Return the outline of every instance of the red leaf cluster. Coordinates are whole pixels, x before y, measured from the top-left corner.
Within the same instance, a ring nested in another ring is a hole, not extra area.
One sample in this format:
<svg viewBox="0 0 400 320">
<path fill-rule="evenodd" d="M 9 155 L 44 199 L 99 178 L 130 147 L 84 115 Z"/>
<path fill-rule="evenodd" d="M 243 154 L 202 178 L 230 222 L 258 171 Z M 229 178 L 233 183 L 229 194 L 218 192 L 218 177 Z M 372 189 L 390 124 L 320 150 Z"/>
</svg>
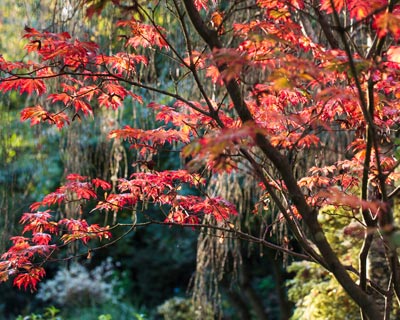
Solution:
<svg viewBox="0 0 400 320">
<path fill-rule="evenodd" d="M 9 276 L 16 275 L 14 283 L 17 287 L 26 289 L 29 287 L 32 291 L 36 290 L 36 285 L 45 274 L 43 267 L 37 265 L 36 260 L 42 258 L 47 261 L 57 248 L 57 241 L 61 241 L 64 245 L 79 240 L 86 244 L 92 239 L 109 239 L 111 236 L 108 226 L 102 227 L 96 224 L 89 224 L 83 219 L 63 219 L 56 222 L 50 210 L 38 211 L 41 206 L 49 206 L 66 201 L 74 194 L 74 199 L 89 199 L 97 197 L 93 187 L 100 188 L 104 190 L 111 188 L 110 184 L 100 179 L 93 179 L 89 182 L 89 178 L 78 174 L 69 174 L 66 178 L 67 182 L 55 192 L 44 197 L 42 201 L 31 205 L 32 212 L 24 213 L 19 221 L 24 226 L 22 234 L 31 234 L 31 236 L 16 236 L 11 238 L 13 245 L 1 256 L 0 267 L 0 282 L 8 280 Z"/>
<path fill-rule="evenodd" d="M 145 47 L 157 46 L 161 49 L 164 48 L 168 50 L 169 46 L 165 39 L 164 32 L 166 31 L 162 28 L 157 26 L 157 27 L 143 23 L 134 19 L 130 20 L 120 21 L 116 24 L 119 26 L 128 27 L 130 28 L 131 35 L 128 35 L 127 38 L 126 45 L 134 48 L 139 47 Z"/>
</svg>

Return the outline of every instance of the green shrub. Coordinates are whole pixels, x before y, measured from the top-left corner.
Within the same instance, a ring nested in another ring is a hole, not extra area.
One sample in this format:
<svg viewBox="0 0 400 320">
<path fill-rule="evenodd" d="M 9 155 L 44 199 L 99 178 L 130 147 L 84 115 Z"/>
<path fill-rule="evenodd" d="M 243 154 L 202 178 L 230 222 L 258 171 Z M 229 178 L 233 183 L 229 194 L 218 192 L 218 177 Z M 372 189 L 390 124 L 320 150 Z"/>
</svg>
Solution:
<svg viewBox="0 0 400 320">
<path fill-rule="evenodd" d="M 211 306 L 205 313 L 200 311 L 193 303 L 192 299 L 187 299 L 179 297 L 174 297 L 168 300 L 167 300 L 161 305 L 157 309 L 158 314 L 163 316 L 165 320 L 213 320 L 214 318 L 213 312 Z"/>
</svg>

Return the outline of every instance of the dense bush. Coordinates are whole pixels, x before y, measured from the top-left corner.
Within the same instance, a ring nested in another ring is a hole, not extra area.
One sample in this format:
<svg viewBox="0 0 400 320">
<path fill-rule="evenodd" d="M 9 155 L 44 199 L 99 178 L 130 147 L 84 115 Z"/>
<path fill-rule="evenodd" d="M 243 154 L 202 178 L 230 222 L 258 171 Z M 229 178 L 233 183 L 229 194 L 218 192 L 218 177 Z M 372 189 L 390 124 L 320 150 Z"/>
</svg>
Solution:
<svg viewBox="0 0 400 320">
<path fill-rule="evenodd" d="M 62 268 L 58 270 L 54 278 L 41 284 L 37 297 L 38 299 L 55 304 L 59 306 L 76 307 L 84 307 L 102 304 L 106 302 L 117 303 L 122 296 L 122 291 L 117 291 L 118 279 L 115 275 L 115 271 L 111 259 L 107 259 L 100 265 L 92 270 L 89 270 L 79 263 L 72 263 L 69 268 Z"/>
<path fill-rule="evenodd" d="M 208 320 L 213 320 L 214 316 L 211 307 L 208 310 L 200 312 L 200 306 L 196 306 L 191 299 L 187 299 L 179 297 L 175 297 L 166 301 L 161 305 L 157 309 L 158 314 L 163 316 L 163 320 L 193 320 L 197 319 Z"/>
</svg>

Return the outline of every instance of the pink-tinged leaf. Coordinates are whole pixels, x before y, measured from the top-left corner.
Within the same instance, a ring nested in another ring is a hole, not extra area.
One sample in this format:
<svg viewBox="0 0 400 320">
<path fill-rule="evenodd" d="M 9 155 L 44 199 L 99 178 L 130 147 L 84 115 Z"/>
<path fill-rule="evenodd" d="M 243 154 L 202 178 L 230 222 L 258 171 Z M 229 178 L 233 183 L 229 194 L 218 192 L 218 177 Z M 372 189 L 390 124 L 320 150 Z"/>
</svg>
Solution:
<svg viewBox="0 0 400 320">
<path fill-rule="evenodd" d="M 289 0 L 289 2 L 290 6 L 295 8 L 296 9 L 304 9 L 304 0 Z"/>
<path fill-rule="evenodd" d="M 400 47 L 398 46 L 392 46 L 388 49 L 387 54 L 387 60 L 391 62 L 394 62 L 400 64 Z"/>
<path fill-rule="evenodd" d="M 48 245 L 51 240 L 51 235 L 46 233 L 38 232 L 33 235 L 32 240 L 35 244 L 40 245 Z"/>
<path fill-rule="evenodd" d="M 311 134 L 308 135 L 300 139 L 297 144 L 297 147 L 302 148 L 309 148 L 313 146 L 318 147 L 320 143 L 320 140 L 318 136 Z"/>
<path fill-rule="evenodd" d="M 329 14 L 333 13 L 335 11 L 339 13 L 343 10 L 346 1 L 344 0 L 320 0 L 320 4 L 321 4 L 320 10 L 326 11 Z M 333 7 L 332 5 L 333 2 Z"/>
<path fill-rule="evenodd" d="M 42 35 L 42 33 L 33 28 L 26 26 L 25 26 L 24 30 L 25 32 L 23 38 L 29 38 Z"/>
<path fill-rule="evenodd" d="M 163 34 L 165 31 L 162 27 L 158 26 L 157 29 L 155 26 L 142 23 L 137 20 L 134 19 L 130 20 L 121 21 L 116 24 L 119 26 L 126 26 L 130 27 L 132 34 L 134 35 L 127 40 L 126 45 L 129 45 L 135 48 L 138 47 L 145 47 L 157 46 L 161 49 L 164 48 L 168 49 L 168 45 L 164 38 Z"/>
<path fill-rule="evenodd" d="M 31 209 L 29 210 L 35 211 L 40 210 L 38 209 L 42 206 L 42 202 L 36 202 L 32 204 L 31 204 L 29 208 Z"/>
<path fill-rule="evenodd" d="M 298 183 L 300 187 L 305 187 L 312 191 L 316 189 L 322 188 L 326 188 L 327 186 L 331 186 L 334 182 L 334 180 L 330 178 L 322 176 L 313 176 L 309 177 L 304 177 L 300 179 Z"/>
<path fill-rule="evenodd" d="M 122 106 L 123 101 L 128 95 L 132 97 L 141 103 L 143 102 L 141 97 L 127 90 L 122 86 L 114 82 L 110 82 L 103 84 L 103 93 L 96 99 L 99 101 L 99 105 L 107 108 L 112 107 L 114 110 Z"/>
<path fill-rule="evenodd" d="M 257 134 L 265 134 L 265 131 L 252 122 L 248 122 L 240 127 L 227 128 L 219 132 L 215 131 L 213 135 L 206 136 L 196 140 L 185 146 L 182 150 L 182 156 L 185 158 L 190 157 L 194 158 L 188 163 L 189 168 L 197 163 L 201 160 L 206 161 L 211 170 L 215 172 L 224 171 L 231 171 L 237 168 L 235 161 L 228 155 L 238 152 L 239 148 L 248 148 L 254 145 L 254 139 Z"/>
<path fill-rule="evenodd" d="M 180 205 L 185 208 L 187 212 L 194 213 L 196 214 L 201 213 L 207 215 L 212 215 L 217 221 L 226 220 L 232 216 L 237 215 L 237 211 L 234 205 L 220 197 L 203 199 L 199 197 L 188 197 L 189 200 L 192 199 L 196 200 L 185 203 L 184 201 L 180 202 Z"/>
<path fill-rule="evenodd" d="M 47 99 L 51 101 L 53 103 L 59 101 L 63 102 L 64 105 L 66 105 L 71 102 L 73 98 L 68 94 L 65 92 L 61 92 L 63 93 L 56 94 L 52 94 L 48 95 Z"/>
<path fill-rule="evenodd" d="M 46 207 L 51 206 L 55 204 L 60 204 L 65 201 L 71 201 L 71 194 L 75 198 L 72 200 L 83 199 L 93 199 L 98 198 L 93 187 L 92 183 L 85 181 L 89 178 L 78 174 L 70 174 L 67 176 L 67 180 L 66 184 L 57 189 L 56 191 L 46 195 L 41 202 L 37 202 L 31 205 L 31 210 L 37 210 L 42 206 Z M 106 184 L 103 186 L 107 186 Z"/>
<path fill-rule="evenodd" d="M 116 212 L 125 208 L 125 207 L 134 205 L 138 200 L 136 196 L 135 196 L 131 193 L 121 193 L 119 194 L 109 194 L 107 197 L 106 201 L 99 201 L 94 210 L 116 211 L 114 212 Z"/>
<path fill-rule="evenodd" d="M 189 132 L 180 131 L 173 129 L 166 130 L 160 127 L 156 129 L 150 130 L 145 130 L 129 127 L 131 126 L 126 126 L 122 129 L 113 130 L 109 134 L 109 138 L 118 138 L 127 140 L 131 142 L 133 148 L 139 149 L 141 154 L 146 154 L 147 152 L 154 153 L 159 146 L 163 146 L 167 143 L 181 142 L 186 143 L 190 142 Z"/>
<path fill-rule="evenodd" d="M 131 191 L 131 193 L 136 194 L 140 197 L 140 193 L 145 194 L 152 194 L 154 190 L 158 189 L 159 194 L 161 194 L 165 191 L 172 190 L 179 184 L 186 183 L 192 186 L 199 186 L 204 184 L 205 182 L 199 174 L 190 173 L 186 170 L 167 170 L 159 172 L 139 172 L 131 175 L 131 180 L 120 179 L 119 184 L 119 189 L 122 191 Z"/>
<path fill-rule="evenodd" d="M 127 90 L 122 86 L 114 82 L 110 82 L 103 84 L 102 88 L 107 94 L 112 95 L 118 96 L 123 100 L 129 93 L 129 91 Z"/>
<path fill-rule="evenodd" d="M 206 77 L 207 77 L 211 78 L 212 82 L 221 86 L 222 84 L 223 86 L 223 79 L 216 65 L 210 65 L 206 70 Z"/>
<path fill-rule="evenodd" d="M 206 11 L 208 10 L 207 4 L 208 6 L 208 0 L 194 0 L 194 4 L 197 10 L 199 11 L 203 9 Z"/>
<path fill-rule="evenodd" d="M 81 87 L 75 95 L 81 98 L 85 97 L 85 98 L 89 103 L 95 95 L 96 94 L 100 91 L 99 87 L 96 85 L 90 85 L 82 87 Z"/>
<path fill-rule="evenodd" d="M 76 99 L 72 101 L 75 108 L 76 112 L 82 111 L 84 115 L 92 115 L 93 113 L 91 106 L 85 101 L 80 99 Z"/>
<path fill-rule="evenodd" d="M 60 188 L 59 189 L 45 196 L 40 204 L 41 207 L 42 206 L 50 206 L 56 204 L 61 204 L 66 198 L 65 190 L 64 190 Z M 35 206 L 36 208 L 39 204 L 38 202 Z"/>
<path fill-rule="evenodd" d="M 69 231 L 73 232 L 74 231 L 81 231 L 85 232 L 86 231 L 88 227 L 88 223 L 83 219 L 63 219 L 58 222 L 61 225 L 65 225 Z"/>
<path fill-rule="evenodd" d="M 123 102 L 122 98 L 119 96 L 114 94 L 108 95 L 110 94 L 101 94 L 98 98 L 99 105 L 102 107 L 110 108 L 110 107 L 115 110 L 122 106 Z"/>
<path fill-rule="evenodd" d="M 85 181 L 89 178 L 86 176 L 82 176 L 78 174 L 68 174 L 66 178 L 66 180 L 71 181 Z"/>
<path fill-rule="evenodd" d="M 89 234 L 90 238 L 97 238 L 100 240 L 106 239 L 110 239 L 112 236 L 110 231 L 109 230 L 109 226 L 102 227 L 97 224 L 93 224 L 88 227 L 87 232 Z"/>
<path fill-rule="evenodd" d="M 119 73 L 126 72 L 131 72 L 136 73 L 136 65 L 139 63 L 146 65 L 148 64 L 148 60 L 145 56 L 133 54 L 122 52 L 112 56 L 99 55 L 96 59 L 96 62 L 100 64 L 106 64 L 111 70 L 115 70 Z"/>
<path fill-rule="evenodd" d="M 213 56 L 215 63 L 219 66 L 224 66 L 221 75 L 224 80 L 229 81 L 238 77 L 243 68 L 248 64 L 248 58 L 246 54 L 236 49 L 230 48 L 224 48 L 220 49 L 213 49 Z"/>
<path fill-rule="evenodd" d="M 200 218 L 194 215 L 190 215 L 181 208 L 179 207 L 174 207 L 169 213 L 167 217 L 164 221 L 165 223 L 170 224 L 168 223 L 177 224 L 191 224 L 196 225 L 200 223 Z"/>
<path fill-rule="evenodd" d="M 361 20 L 365 18 L 380 9 L 382 9 L 382 10 L 386 8 L 388 3 L 387 0 L 370 0 L 366 1 L 366 0 L 362 1 L 358 0 L 347 0 L 347 5 L 348 9 L 350 12 L 350 17 L 355 19 L 357 20 Z"/>
<path fill-rule="evenodd" d="M 52 114 L 49 116 L 51 120 L 49 120 L 49 122 L 54 123 L 57 127 L 59 129 L 63 128 L 65 124 L 69 125 L 70 124 L 70 120 L 68 116 L 63 112 L 59 112 L 61 113 Z"/>
<path fill-rule="evenodd" d="M 92 184 L 96 187 L 98 188 L 99 187 L 103 189 L 104 190 L 112 189 L 111 188 L 111 184 L 103 180 L 96 178 L 94 179 L 92 179 Z"/>
<path fill-rule="evenodd" d="M 85 220 L 81 219 L 64 219 L 59 221 L 59 225 L 65 225 L 69 233 L 62 235 L 61 240 L 66 244 L 78 240 L 80 240 L 86 244 L 90 239 L 99 238 L 100 240 L 104 238 L 107 239 L 111 238 L 111 234 L 108 226 L 104 227 L 100 227 L 100 226 L 96 224 L 90 225 Z"/>
<path fill-rule="evenodd" d="M 66 124 L 70 123 L 69 117 L 63 112 L 54 113 L 54 114 L 50 113 L 44 109 L 39 105 L 32 107 L 28 107 L 22 110 L 20 120 L 23 121 L 30 120 L 32 126 L 45 121 L 51 124 L 54 124 L 60 129 Z"/>
<path fill-rule="evenodd" d="M 42 121 L 48 120 L 49 118 L 49 113 L 39 105 L 32 107 L 28 107 L 22 110 L 20 120 L 22 121 L 31 120 L 31 125 L 34 125 Z"/>
<path fill-rule="evenodd" d="M 358 197 L 353 195 L 349 195 L 335 188 L 331 188 L 331 189 L 319 192 L 317 197 L 324 198 L 326 203 L 335 205 L 348 207 L 354 209 L 370 210 L 373 215 L 381 214 L 386 212 L 387 208 L 387 204 L 380 201 L 368 201 L 362 200 Z"/>
<path fill-rule="evenodd" d="M 373 26 L 377 31 L 378 37 L 382 38 L 388 34 L 392 34 L 395 40 L 399 40 L 400 38 L 400 13 L 395 13 L 385 12 L 379 15 L 378 15 L 374 21 Z"/>
<path fill-rule="evenodd" d="M 51 233 L 55 233 L 56 229 L 53 222 L 49 221 L 52 217 L 49 210 L 47 210 L 42 212 L 28 213 L 24 213 L 21 219 L 20 218 L 20 223 L 25 225 L 22 233 L 24 234 L 26 232 L 31 231 L 34 233 L 39 233 L 47 231 Z"/>
<path fill-rule="evenodd" d="M 206 60 L 206 56 L 204 53 L 196 51 L 192 51 L 191 54 L 191 56 L 184 58 L 184 62 L 189 66 L 191 65 L 191 61 L 196 68 L 197 69 L 203 69 L 205 66 Z"/>
<path fill-rule="evenodd" d="M 21 236 L 13 236 L 15 237 L 11 237 L 10 239 L 13 243 L 14 246 L 20 244 L 28 244 L 29 247 L 29 238 Z"/>
<path fill-rule="evenodd" d="M 78 199 L 86 199 L 88 200 L 93 198 L 94 199 L 98 197 L 92 188 L 92 186 L 88 183 L 76 183 L 72 185 L 71 184 L 70 189 L 76 193 Z"/>
</svg>

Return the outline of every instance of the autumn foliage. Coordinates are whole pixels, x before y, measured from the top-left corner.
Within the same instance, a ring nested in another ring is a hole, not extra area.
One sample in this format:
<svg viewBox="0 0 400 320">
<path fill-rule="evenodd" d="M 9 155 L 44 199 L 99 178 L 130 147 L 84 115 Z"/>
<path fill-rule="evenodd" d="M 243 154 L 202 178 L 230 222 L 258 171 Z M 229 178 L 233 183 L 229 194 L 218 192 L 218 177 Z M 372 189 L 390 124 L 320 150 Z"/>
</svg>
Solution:
<svg viewBox="0 0 400 320">
<path fill-rule="evenodd" d="M 237 212 L 234 204 L 219 195 L 207 194 L 207 183 L 211 175 L 242 172 L 252 175 L 263 191 L 262 201 L 275 203 L 282 223 L 286 223 L 294 238 L 300 243 L 305 259 L 317 262 L 331 272 L 369 319 L 378 319 L 381 313 L 371 298 L 368 287 L 373 285 L 367 277 L 365 261 L 360 262 L 354 281 L 327 241 L 317 217 L 319 208 L 328 205 L 347 208 L 361 224 L 367 244 L 375 230 L 383 238 L 392 276 L 390 288 L 381 288 L 381 295 L 393 292 L 400 298 L 399 262 L 390 241 L 395 225 L 394 199 L 399 196 L 395 188 L 399 181 L 400 65 L 400 5 L 395 1 L 323 0 L 310 2 L 299 0 L 276 1 L 266 0 L 251 1 L 250 20 L 234 13 L 245 8 L 246 1 L 233 1 L 223 10 L 218 1 L 186 0 L 172 7 L 181 21 L 181 34 L 186 44 L 186 52 L 179 52 L 168 27 L 157 25 L 153 14 L 137 1 L 130 18 L 118 22 L 124 50 L 107 56 L 95 43 L 75 39 L 65 32 L 57 34 L 25 27 L 26 50 L 36 61 L 11 62 L 0 57 L 1 82 L 0 91 L 5 93 L 13 90 L 40 98 L 41 103 L 22 109 L 20 119 L 34 125 L 44 122 L 61 130 L 72 122 L 87 116 L 96 116 L 98 108 L 119 109 L 127 101 L 143 104 L 142 89 L 164 97 L 145 106 L 155 113 L 159 126 L 151 130 L 129 126 L 111 130 L 108 138 L 126 141 L 139 158 L 136 172 L 129 177 L 119 179 L 116 188 L 102 179 L 85 177 L 74 173 L 67 176 L 64 185 L 31 206 L 31 212 L 21 215 L 22 235 L 11 238 L 12 245 L 0 261 L 0 280 L 4 281 L 13 276 L 15 286 L 34 289 L 45 274 L 43 264 L 68 245 L 79 242 L 90 252 L 92 240 L 111 240 L 114 226 L 90 224 L 82 217 L 57 219 L 54 209 L 74 200 L 91 209 L 91 214 L 103 211 L 116 213 L 129 209 L 149 223 L 175 224 L 223 229 L 245 240 L 254 236 L 242 233 L 232 222 L 236 216 L 249 213 Z M 195 91 L 190 93 L 179 89 L 179 78 L 176 91 L 142 79 L 139 71 L 152 63 L 147 55 L 150 50 L 171 57 L 182 73 L 191 78 Z M 166 146 L 180 152 L 184 166 L 178 170 L 158 171 L 149 163 Z M 157 219 L 146 214 L 144 202 L 162 208 L 164 216 Z M 101 9 L 87 0 L 88 15 L 101 14 Z M 264 245 L 278 248 L 267 236 L 259 239 Z M 368 40 L 354 36 L 356 28 L 363 29 Z M 305 21 L 320 25 L 320 37 Z M 59 84 L 56 89 L 49 85 L 55 78 Z M 250 211 L 267 215 L 269 209 Z M 159 9 L 153 0 L 154 10 L 156 16 Z M 257 208 L 262 199 L 254 199 Z M 133 220 L 131 227 L 135 228 L 138 222 Z M 282 244 L 282 251 L 291 254 Z"/>
</svg>

